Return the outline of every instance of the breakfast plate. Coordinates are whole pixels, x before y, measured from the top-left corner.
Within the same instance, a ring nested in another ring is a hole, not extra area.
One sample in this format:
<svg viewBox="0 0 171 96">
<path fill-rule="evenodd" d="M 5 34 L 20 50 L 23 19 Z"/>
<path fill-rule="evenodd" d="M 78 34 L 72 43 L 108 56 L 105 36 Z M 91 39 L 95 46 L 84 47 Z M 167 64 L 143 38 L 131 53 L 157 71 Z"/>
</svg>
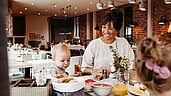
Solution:
<svg viewBox="0 0 171 96">
<path fill-rule="evenodd" d="M 133 96 L 137 95 L 135 96 L 145 96 L 145 92 L 136 87 L 132 86 L 129 86 L 128 88 L 128 92 L 130 95 L 128 96 L 132 96 L 133 94 Z M 131 94 L 132 94 L 132 95 L 131 95 Z"/>
<path fill-rule="evenodd" d="M 53 89 L 57 91 L 64 92 L 75 92 L 85 87 L 85 82 L 83 78 L 79 77 L 67 77 L 67 79 L 63 81 L 66 81 L 64 82 L 59 80 L 62 80 L 63 78 L 57 80 L 52 82 Z M 72 81 L 70 80 L 74 80 L 74 82 L 65 82 L 68 81 Z"/>
</svg>

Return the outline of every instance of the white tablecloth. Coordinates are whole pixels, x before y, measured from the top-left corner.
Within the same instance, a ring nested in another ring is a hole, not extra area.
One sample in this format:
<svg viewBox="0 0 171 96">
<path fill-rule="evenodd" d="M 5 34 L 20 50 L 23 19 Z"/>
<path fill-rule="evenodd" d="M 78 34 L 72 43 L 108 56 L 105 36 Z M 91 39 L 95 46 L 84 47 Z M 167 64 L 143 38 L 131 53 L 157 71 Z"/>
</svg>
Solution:
<svg viewBox="0 0 171 96">
<path fill-rule="evenodd" d="M 69 45 L 68 47 L 71 49 L 81 49 L 85 50 L 85 47 L 82 45 Z"/>
</svg>

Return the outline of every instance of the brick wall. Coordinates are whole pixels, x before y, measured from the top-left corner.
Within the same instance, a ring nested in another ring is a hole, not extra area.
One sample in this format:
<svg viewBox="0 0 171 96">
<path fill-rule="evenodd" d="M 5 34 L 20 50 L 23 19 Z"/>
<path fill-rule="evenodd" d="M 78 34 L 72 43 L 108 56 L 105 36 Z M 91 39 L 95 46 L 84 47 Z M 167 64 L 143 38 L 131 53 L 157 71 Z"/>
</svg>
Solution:
<svg viewBox="0 0 171 96">
<path fill-rule="evenodd" d="M 81 15 L 80 18 L 80 37 L 81 41 L 87 40 L 86 39 L 87 31 L 87 14 L 83 14 L 85 15 Z M 89 20 L 90 22 L 90 40 L 94 39 L 93 38 L 93 14 L 91 11 Z"/>
<path fill-rule="evenodd" d="M 156 37 L 160 37 L 162 39 L 166 38 L 164 37 L 168 37 L 170 36 L 167 32 L 169 26 L 169 22 L 171 22 L 171 4 L 169 5 L 164 3 L 164 0 L 154 0 L 153 5 L 153 36 Z M 133 30 L 133 41 L 137 43 L 143 39 L 145 37 L 147 37 L 147 11 L 144 12 L 139 10 L 138 5 L 139 4 L 134 4 L 133 7 L 133 20 L 134 22 L 138 22 L 138 26 L 134 27 Z M 168 18 L 167 17 L 168 22 L 166 24 L 162 25 L 160 25 L 158 24 L 161 17 L 164 16 L 165 14 Z"/>
<path fill-rule="evenodd" d="M 171 21 L 171 4 L 165 4 L 164 0 L 155 0 L 153 8 L 154 8 L 154 20 L 153 18 L 154 22 L 153 20 L 154 29 L 153 34 L 154 36 L 158 36 L 162 38 L 160 39 L 164 39 L 165 37 L 169 37 L 171 36 L 167 33 L 169 25 Z M 158 23 L 161 17 L 165 15 L 166 17 L 167 15 L 167 23 L 163 25 L 159 25 Z"/>
<path fill-rule="evenodd" d="M 80 40 L 82 41 L 86 40 L 87 31 L 86 26 L 87 26 L 86 24 L 87 22 L 86 21 L 87 17 L 86 19 L 86 13 L 85 15 L 81 15 L 79 21 L 80 19 Z"/>
<path fill-rule="evenodd" d="M 139 5 L 138 4 L 134 4 L 133 7 L 133 22 L 137 22 L 138 24 L 138 26 L 134 27 L 133 30 L 133 42 L 137 43 L 145 37 L 147 37 L 147 12 L 145 11 L 140 11 L 139 9 Z"/>
<path fill-rule="evenodd" d="M 164 0 L 154 0 L 153 5 L 153 36 L 157 37 L 161 37 L 159 38 L 163 39 L 167 37 L 171 37 L 171 35 L 167 33 L 168 28 L 169 26 L 169 22 L 171 22 L 171 4 L 166 4 L 165 5 Z M 139 5 L 137 4 L 133 4 L 133 21 L 138 23 L 138 25 L 137 26 L 133 28 L 133 42 L 138 43 L 144 38 L 147 37 L 147 11 L 140 11 L 139 9 Z M 86 14 L 80 17 L 80 26 L 81 34 L 80 36 L 82 40 L 85 40 L 86 38 Z M 108 13 L 109 9 L 105 9 L 97 12 L 97 25 L 100 25 L 101 21 L 102 21 L 104 16 Z M 93 15 L 94 14 L 90 13 L 90 28 L 91 34 L 90 38 L 92 41 L 93 35 L 93 27 L 92 29 L 93 23 Z M 166 15 L 168 20 L 166 24 L 162 25 L 160 25 L 158 24 L 161 17 L 163 16 Z"/>
</svg>

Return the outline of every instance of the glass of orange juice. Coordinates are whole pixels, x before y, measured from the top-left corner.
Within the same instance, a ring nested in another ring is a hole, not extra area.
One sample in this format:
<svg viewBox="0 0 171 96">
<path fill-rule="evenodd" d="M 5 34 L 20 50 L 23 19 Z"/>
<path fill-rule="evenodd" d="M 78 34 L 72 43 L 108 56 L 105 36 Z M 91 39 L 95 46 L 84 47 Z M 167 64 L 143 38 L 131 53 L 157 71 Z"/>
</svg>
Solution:
<svg viewBox="0 0 171 96">
<path fill-rule="evenodd" d="M 128 94 L 128 90 L 127 86 L 123 85 L 117 85 L 113 87 L 113 90 L 114 96 L 126 96 Z"/>
</svg>

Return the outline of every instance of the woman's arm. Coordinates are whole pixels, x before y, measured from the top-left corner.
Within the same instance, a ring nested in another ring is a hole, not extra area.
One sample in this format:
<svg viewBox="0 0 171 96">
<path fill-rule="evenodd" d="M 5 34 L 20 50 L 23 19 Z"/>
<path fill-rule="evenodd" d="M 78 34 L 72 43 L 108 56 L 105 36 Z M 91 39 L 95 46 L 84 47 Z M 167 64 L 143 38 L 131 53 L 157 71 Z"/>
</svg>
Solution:
<svg viewBox="0 0 171 96">
<path fill-rule="evenodd" d="M 92 42 L 90 42 L 85 51 L 83 55 L 81 70 L 83 74 L 91 74 L 91 69 L 93 68 L 94 60 L 95 57 L 94 54 L 95 51 L 93 50 L 95 50 L 94 45 L 94 43 Z"/>
</svg>

